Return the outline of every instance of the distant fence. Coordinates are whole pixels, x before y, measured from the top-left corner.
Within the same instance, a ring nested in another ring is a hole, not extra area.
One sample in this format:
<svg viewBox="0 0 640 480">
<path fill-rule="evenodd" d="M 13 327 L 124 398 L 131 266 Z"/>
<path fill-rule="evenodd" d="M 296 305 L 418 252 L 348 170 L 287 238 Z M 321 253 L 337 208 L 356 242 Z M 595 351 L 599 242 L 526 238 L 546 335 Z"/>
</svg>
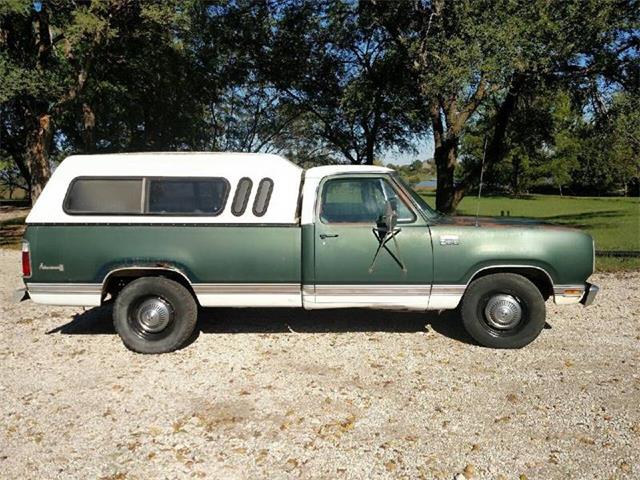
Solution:
<svg viewBox="0 0 640 480">
<path fill-rule="evenodd" d="M 640 251 L 627 251 L 617 250 L 613 251 L 609 250 L 596 250 L 596 256 L 605 257 L 628 257 L 635 258 L 640 257 Z"/>
</svg>

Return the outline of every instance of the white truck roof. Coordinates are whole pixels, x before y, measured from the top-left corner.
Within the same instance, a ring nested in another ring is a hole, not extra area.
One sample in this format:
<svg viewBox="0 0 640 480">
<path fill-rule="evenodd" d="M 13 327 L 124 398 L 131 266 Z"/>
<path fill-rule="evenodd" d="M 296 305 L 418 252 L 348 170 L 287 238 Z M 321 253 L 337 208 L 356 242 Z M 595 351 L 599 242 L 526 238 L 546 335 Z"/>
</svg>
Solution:
<svg viewBox="0 0 640 480">
<path fill-rule="evenodd" d="M 326 166 L 321 166 L 308 169 L 305 173 L 305 178 L 323 178 L 326 176 L 351 173 L 390 173 L 394 171 L 389 168 L 380 166 L 360 165 L 328 165 Z"/>
<path fill-rule="evenodd" d="M 279 155 L 257 153 L 169 152 L 150 152 L 146 153 L 134 153 L 78 155 L 68 157 L 57 168 L 26 220 L 26 224 L 79 223 L 95 224 L 106 223 L 126 223 L 137 224 L 160 223 L 252 223 L 285 224 L 295 223 L 303 169 Z M 230 189 L 226 208 L 218 216 L 183 216 L 115 215 L 70 215 L 63 210 L 63 203 L 70 184 L 76 177 L 224 177 L 229 181 Z M 271 178 L 274 184 L 267 211 L 262 217 L 256 217 L 248 207 L 242 216 L 233 216 L 230 206 L 239 180 L 244 177 L 250 178 L 254 184 L 248 204 L 252 206 L 260 179 Z M 308 169 L 305 173 L 305 191 L 308 197 L 304 202 L 302 215 L 304 224 L 309 222 L 317 186 L 321 179 L 331 175 L 351 173 L 388 173 L 393 171 L 387 167 L 354 165 L 327 165 Z"/>
</svg>

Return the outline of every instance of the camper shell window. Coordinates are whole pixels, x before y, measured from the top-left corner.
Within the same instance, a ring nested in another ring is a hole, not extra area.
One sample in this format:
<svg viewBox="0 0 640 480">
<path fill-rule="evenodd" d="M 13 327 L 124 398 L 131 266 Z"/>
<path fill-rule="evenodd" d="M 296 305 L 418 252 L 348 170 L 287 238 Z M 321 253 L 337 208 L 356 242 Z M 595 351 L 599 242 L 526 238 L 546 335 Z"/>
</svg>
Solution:
<svg viewBox="0 0 640 480">
<path fill-rule="evenodd" d="M 221 177 L 202 178 L 170 177 L 157 178 L 149 177 L 130 178 L 126 177 L 102 177 L 98 178 L 78 177 L 71 182 L 63 206 L 65 212 L 72 215 L 122 215 L 211 216 L 217 216 L 224 210 L 230 188 L 228 180 Z"/>
<path fill-rule="evenodd" d="M 239 180 L 234 197 L 231 208 L 231 210 L 234 216 L 239 216 L 243 215 L 246 209 L 248 203 L 252 188 L 253 183 L 251 179 L 247 177 L 244 177 Z"/>
<path fill-rule="evenodd" d="M 106 178 L 76 178 L 71 182 L 64 203 L 65 212 L 76 215 L 89 214 L 111 214 L 136 215 L 142 213 L 142 186 L 143 182 L 142 178 Z"/>
<path fill-rule="evenodd" d="M 217 216 L 223 211 L 226 204 L 230 188 L 229 183 L 226 179 L 219 177 L 215 178 L 150 178 L 146 180 L 147 186 L 147 207 L 145 213 L 156 215 L 196 215 Z"/>
<path fill-rule="evenodd" d="M 273 190 L 274 183 L 271 178 L 263 178 L 259 183 L 257 191 L 252 210 L 254 215 L 259 217 L 265 214 L 269 205 L 270 198 Z"/>
</svg>

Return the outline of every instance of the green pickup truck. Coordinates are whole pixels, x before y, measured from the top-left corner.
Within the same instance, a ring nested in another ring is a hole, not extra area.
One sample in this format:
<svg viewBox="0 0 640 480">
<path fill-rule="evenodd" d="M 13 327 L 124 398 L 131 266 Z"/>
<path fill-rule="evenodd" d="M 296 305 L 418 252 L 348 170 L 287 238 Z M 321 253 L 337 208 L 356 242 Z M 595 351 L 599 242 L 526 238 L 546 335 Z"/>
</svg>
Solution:
<svg viewBox="0 0 640 480">
<path fill-rule="evenodd" d="M 96 306 L 113 300 L 114 326 L 127 347 L 141 353 L 160 353 L 178 349 L 194 333 L 199 307 L 301 307 L 305 309 L 366 308 L 427 311 L 458 308 L 465 328 L 479 344 L 497 348 L 521 348 L 537 338 L 545 323 L 545 301 L 551 297 L 556 304 L 591 303 L 599 288 L 587 282 L 594 269 L 594 244 L 590 235 L 566 228 L 514 219 L 448 217 L 435 212 L 391 169 L 372 166 L 325 166 L 303 170 L 280 156 L 262 154 L 206 153 L 148 153 L 69 157 L 58 167 L 28 217 L 22 250 L 24 297 L 42 304 Z"/>
</svg>

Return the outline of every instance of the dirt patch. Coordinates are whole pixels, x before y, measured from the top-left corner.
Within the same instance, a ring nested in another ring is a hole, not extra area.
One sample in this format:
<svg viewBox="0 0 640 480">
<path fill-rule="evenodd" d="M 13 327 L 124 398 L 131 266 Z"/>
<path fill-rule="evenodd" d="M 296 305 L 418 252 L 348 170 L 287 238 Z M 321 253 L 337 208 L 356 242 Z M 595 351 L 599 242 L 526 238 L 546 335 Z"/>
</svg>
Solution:
<svg viewBox="0 0 640 480">
<path fill-rule="evenodd" d="M 547 305 L 549 326 L 531 346 L 517 351 L 499 351 L 474 346 L 461 328 L 455 312 L 442 315 L 386 312 L 211 309 L 203 313 L 199 336 L 187 348 L 169 355 L 147 356 L 127 352 L 113 331 L 109 309 L 56 308 L 8 301 L 13 288 L 19 285 L 20 258 L 18 252 L 0 250 L 0 462 L 3 477 L 12 478 L 431 478 L 451 479 L 462 471 L 469 478 L 637 478 L 640 473 L 640 415 L 638 404 L 640 389 L 640 273 L 595 276 L 593 280 L 603 288 L 593 307 Z"/>
</svg>

